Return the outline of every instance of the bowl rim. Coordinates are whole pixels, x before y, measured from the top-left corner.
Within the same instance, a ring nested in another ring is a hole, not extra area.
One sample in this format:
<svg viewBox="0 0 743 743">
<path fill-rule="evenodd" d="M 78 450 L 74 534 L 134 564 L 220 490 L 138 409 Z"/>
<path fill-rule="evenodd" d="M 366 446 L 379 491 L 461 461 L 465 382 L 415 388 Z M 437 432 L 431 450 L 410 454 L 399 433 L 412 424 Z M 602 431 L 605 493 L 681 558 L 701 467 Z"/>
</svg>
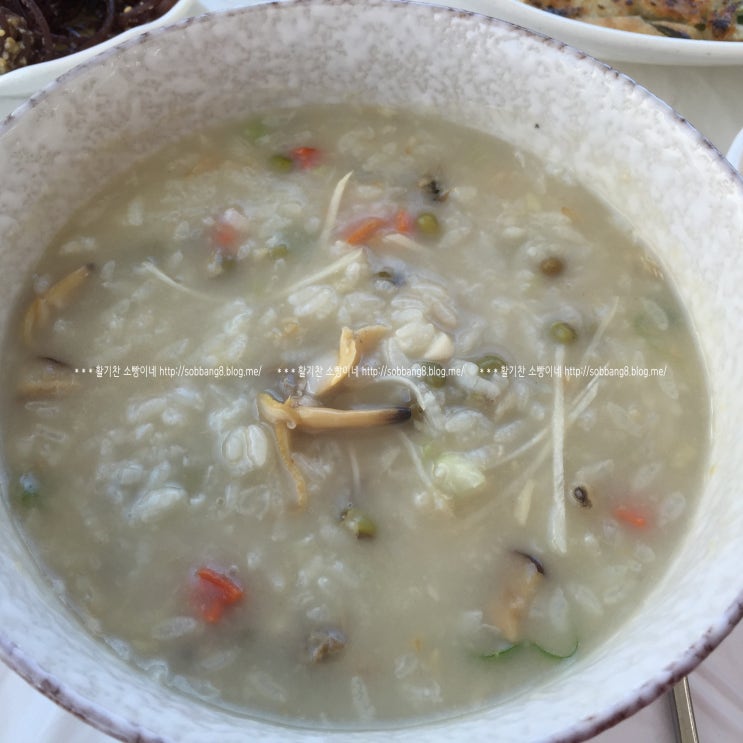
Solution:
<svg viewBox="0 0 743 743">
<path fill-rule="evenodd" d="M 422 0 L 271 0 L 263 3 L 217 10 L 149 28 L 109 46 L 52 80 L 0 123 L 0 136 L 18 120 L 69 80 L 85 74 L 87 70 L 132 48 L 175 33 L 194 24 L 207 23 L 215 16 L 227 17 L 266 12 L 266 8 L 291 13 L 293 8 L 312 5 L 364 7 L 368 6 L 412 6 L 474 19 L 479 23 L 503 29 L 521 37 L 534 39 L 572 57 L 580 64 L 591 64 L 598 74 L 617 78 L 651 101 L 678 127 L 682 127 L 698 138 L 700 146 L 706 146 L 728 171 L 731 177 L 743 189 L 743 178 L 718 150 L 683 117 L 630 77 L 571 45 L 515 23 L 470 10 L 432 4 Z M 728 635 L 743 617 L 743 587 L 727 609 L 709 624 L 708 628 L 676 661 L 659 671 L 640 686 L 623 692 L 619 701 L 545 739 L 543 743 L 580 743 L 630 717 L 664 693 L 701 663 Z M 113 711 L 69 688 L 10 641 L 0 626 L 0 659 L 12 670 L 52 701 L 78 718 L 110 736 L 133 743 L 171 743 L 171 739 L 122 718 Z M 365 731 L 306 728 L 289 724 L 288 728 L 296 732 L 299 740 L 319 733 L 328 738 L 340 736 L 351 741 L 389 738 L 395 730 L 376 729 Z M 441 720 L 423 723 L 415 728 L 420 730 L 457 720 L 456 713 Z M 466 714 L 476 717 L 489 708 Z"/>
</svg>

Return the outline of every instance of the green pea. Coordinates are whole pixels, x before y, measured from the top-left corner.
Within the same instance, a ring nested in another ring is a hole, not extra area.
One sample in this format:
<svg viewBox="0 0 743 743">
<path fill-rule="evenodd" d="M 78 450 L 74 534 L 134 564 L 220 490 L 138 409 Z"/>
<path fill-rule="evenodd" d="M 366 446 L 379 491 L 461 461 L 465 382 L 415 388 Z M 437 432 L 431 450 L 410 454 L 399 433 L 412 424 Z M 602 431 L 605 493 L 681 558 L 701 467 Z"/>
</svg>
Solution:
<svg viewBox="0 0 743 743">
<path fill-rule="evenodd" d="M 287 245 L 282 243 L 273 247 L 269 249 L 269 255 L 271 259 L 276 260 L 286 258 L 289 254 L 289 249 Z"/>
<path fill-rule="evenodd" d="M 376 534 L 376 525 L 372 519 L 354 506 L 348 506 L 341 515 L 341 521 L 357 539 L 372 539 Z"/>
<path fill-rule="evenodd" d="M 474 363 L 477 364 L 480 376 L 490 376 L 494 374 L 504 375 L 504 370 L 507 366 L 507 362 L 498 355 L 491 354 L 483 357 Z"/>
<path fill-rule="evenodd" d="M 221 267 L 223 273 L 232 272 L 235 268 L 237 264 L 237 259 L 235 255 L 222 254 L 218 255 L 219 266 Z"/>
<path fill-rule="evenodd" d="M 559 321 L 553 324 L 550 329 L 550 335 L 556 342 L 567 345 L 573 343 L 577 338 L 577 332 L 569 323 Z"/>
<path fill-rule="evenodd" d="M 446 382 L 446 377 L 443 366 L 435 362 L 429 362 L 421 363 L 422 373 L 421 379 L 429 386 L 433 388 L 440 388 L 444 386 Z"/>
<path fill-rule="evenodd" d="M 292 171 L 294 167 L 294 161 L 289 157 L 282 154 L 275 154 L 270 157 L 269 162 L 271 169 L 278 173 L 287 173 Z"/>
<path fill-rule="evenodd" d="M 439 221 L 435 214 L 429 212 L 425 212 L 418 215 L 416 219 L 416 225 L 419 232 L 424 235 L 431 237 L 439 235 L 441 230 Z"/>
</svg>

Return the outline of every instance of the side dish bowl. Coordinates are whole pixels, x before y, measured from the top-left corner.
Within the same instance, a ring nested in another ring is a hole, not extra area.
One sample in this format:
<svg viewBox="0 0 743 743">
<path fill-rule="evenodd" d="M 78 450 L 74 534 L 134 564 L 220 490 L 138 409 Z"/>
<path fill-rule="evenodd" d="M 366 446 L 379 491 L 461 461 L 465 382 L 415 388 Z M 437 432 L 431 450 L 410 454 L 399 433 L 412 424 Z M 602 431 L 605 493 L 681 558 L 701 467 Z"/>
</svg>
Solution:
<svg viewBox="0 0 743 743">
<path fill-rule="evenodd" d="M 88 634 L 63 605 L 37 567 L 12 522 L 5 497 L 0 532 L 0 657 L 37 688 L 96 727 L 127 741 L 195 743 L 262 741 L 580 741 L 628 716 L 658 696 L 703 659 L 735 625 L 743 610 L 743 584 L 738 559 L 743 550 L 743 500 L 737 490 L 743 478 L 743 351 L 740 346 L 743 270 L 735 249 L 743 237 L 743 185 L 738 174 L 706 140 L 663 103 L 619 73 L 576 50 L 498 20 L 433 6 L 375 0 L 325 0 L 265 5 L 202 16 L 132 39 L 65 75 L 21 107 L 0 126 L 0 159 L 5 165 L 0 196 L 0 227 L 3 232 L 0 325 L 9 332 L 9 308 L 18 297 L 20 276 L 26 275 L 71 212 L 87 200 L 110 178 L 149 153 L 199 127 L 281 105 L 348 101 L 424 109 L 493 133 L 541 158 L 549 168 L 567 170 L 628 219 L 639 237 L 650 245 L 684 300 L 707 368 L 712 412 L 711 442 L 702 495 L 673 562 L 626 623 L 597 649 L 569 660 L 560 671 L 480 712 L 397 730 L 313 731 L 248 718 L 194 701 L 134 670 Z"/>
</svg>

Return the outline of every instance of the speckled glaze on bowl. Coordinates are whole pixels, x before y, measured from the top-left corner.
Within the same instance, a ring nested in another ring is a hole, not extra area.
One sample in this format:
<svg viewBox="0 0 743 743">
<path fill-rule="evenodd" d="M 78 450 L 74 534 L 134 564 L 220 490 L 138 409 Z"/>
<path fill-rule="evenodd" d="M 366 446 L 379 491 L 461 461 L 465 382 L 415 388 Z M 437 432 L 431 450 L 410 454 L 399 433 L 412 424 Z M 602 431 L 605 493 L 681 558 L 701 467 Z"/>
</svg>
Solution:
<svg viewBox="0 0 743 743">
<path fill-rule="evenodd" d="M 355 100 L 428 108 L 495 133 L 557 165 L 566 167 L 628 217 L 676 281 L 700 336 L 713 406 L 712 443 L 703 497 L 675 560 L 626 624 L 596 651 L 575 658 L 556 674 L 482 712 L 439 723 L 397 730 L 332 733 L 273 725 L 199 704 L 143 676 L 89 637 L 63 607 L 30 558 L 5 511 L 0 526 L 0 649 L 4 660 L 45 693 L 100 728 L 128 741 L 194 743 L 247 741 L 424 741 L 510 742 L 583 740 L 648 703 L 710 652 L 740 617 L 743 580 L 739 565 L 743 547 L 743 500 L 737 492 L 743 479 L 743 351 L 741 344 L 743 266 L 737 256 L 743 237 L 743 185 L 734 169 L 695 131 L 658 100 L 621 75 L 574 50 L 499 21 L 435 7 L 370 0 L 329 0 L 260 6 L 190 20 L 125 45 L 72 72 L 20 110 L 0 128 L 0 162 L 4 163 L 0 199 L 2 326 L 7 326 L 7 308 L 16 296 L 19 275 L 28 270 L 68 214 L 115 172 L 190 129 L 273 105 Z"/>
</svg>

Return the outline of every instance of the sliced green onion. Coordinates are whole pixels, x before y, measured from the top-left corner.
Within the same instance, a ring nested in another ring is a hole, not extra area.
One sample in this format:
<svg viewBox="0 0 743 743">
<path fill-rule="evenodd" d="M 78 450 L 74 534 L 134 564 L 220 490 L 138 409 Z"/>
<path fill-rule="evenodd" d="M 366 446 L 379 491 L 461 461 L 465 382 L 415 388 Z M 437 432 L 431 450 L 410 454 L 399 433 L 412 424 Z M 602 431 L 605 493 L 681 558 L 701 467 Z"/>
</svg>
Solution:
<svg viewBox="0 0 743 743">
<path fill-rule="evenodd" d="M 580 641 L 576 640 L 574 646 L 566 653 L 557 653 L 547 649 L 537 643 L 526 640 L 492 652 L 481 654 L 479 657 L 484 660 L 496 660 L 508 655 L 517 649 L 524 649 L 533 648 L 542 655 L 548 658 L 556 660 L 564 660 L 570 658 L 577 652 Z"/>
<path fill-rule="evenodd" d="M 290 173 L 294 168 L 294 161 L 288 156 L 281 154 L 273 154 L 269 160 L 269 165 L 271 169 L 278 173 Z"/>
<path fill-rule="evenodd" d="M 528 643 L 533 647 L 541 654 L 548 658 L 559 660 L 567 659 L 573 656 L 577 652 L 579 645 L 579 641 L 576 639 L 572 648 L 567 653 L 558 653 L 551 651 L 536 643 Z"/>
<path fill-rule="evenodd" d="M 483 654 L 478 657 L 484 660 L 491 660 L 498 659 L 510 654 L 515 650 L 523 647 L 523 643 L 516 643 L 498 650 Z"/>
</svg>

